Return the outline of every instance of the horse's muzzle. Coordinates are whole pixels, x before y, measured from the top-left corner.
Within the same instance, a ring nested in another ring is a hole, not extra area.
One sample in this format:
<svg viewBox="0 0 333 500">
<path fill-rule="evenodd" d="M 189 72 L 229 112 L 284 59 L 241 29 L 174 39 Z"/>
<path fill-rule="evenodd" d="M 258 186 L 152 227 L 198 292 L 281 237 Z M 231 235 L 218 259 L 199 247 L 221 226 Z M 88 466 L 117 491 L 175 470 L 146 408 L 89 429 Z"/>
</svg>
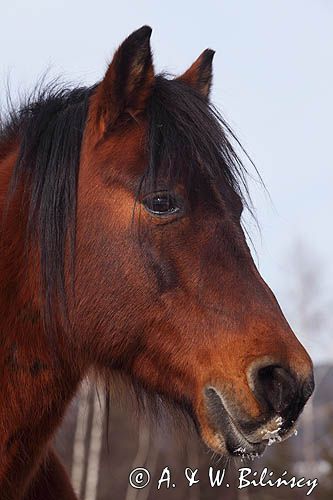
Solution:
<svg viewBox="0 0 333 500">
<path fill-rule="evenodd" d="M 228 405 L 228 400 L 219 388 L 212 386 L 205 387 L 205 404 L 210 423 L 215 428 L 215 434 L 220 435 L 224 443 L 224 448 L 229 454 L 253 457 L 261 455 L 264 451 L 267 445 L 284 440 L 294 434 L 296 422 L 306 402 L 313 392 L 315 386 L 312 373 L 307 380 L 299 380 L 289 371 L 278 365 L 269 365 L 251 370 L 249 384 L 261 409 L 261 416 L 254 420 L 244 415 L 239 409 L 235 411 L 237 404 Z"/>
</svg>

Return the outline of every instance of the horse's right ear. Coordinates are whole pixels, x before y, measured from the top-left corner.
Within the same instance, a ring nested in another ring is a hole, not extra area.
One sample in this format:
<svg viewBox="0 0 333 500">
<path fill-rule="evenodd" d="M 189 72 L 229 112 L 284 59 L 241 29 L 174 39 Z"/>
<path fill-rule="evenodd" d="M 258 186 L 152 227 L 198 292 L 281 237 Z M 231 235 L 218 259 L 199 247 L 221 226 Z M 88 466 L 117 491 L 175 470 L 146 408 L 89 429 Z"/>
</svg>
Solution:
<svg viewBox="0 0 333 500">
<path fill-rule="evenodd" d="M 113 127 L 120 116 L 126 113 L 134 117 L 144 110 L 146 103 L 151 91 L 154 80 L 154 72 L 150 42 L 150 38 L 152 30 L 149 26 L 144 26 L 131 34 L 120 46 L 115 53 L 112 61 L 108 68 L 104 78 L 97 88 L 94 105 L 95 115 L 98 127 L 102 134 L 108 129 Z"/>
<path fill-rule="evenodd" d="M 183 75 L 177 78 L 177 79 L 182 81 L 186 83 L 197 90 L 203 96 L 208 99 L 209 97 L 212 81 L 212 63 L 215 51 L 210 49 L 206 49 L 199 57 Z"/>
</svg>

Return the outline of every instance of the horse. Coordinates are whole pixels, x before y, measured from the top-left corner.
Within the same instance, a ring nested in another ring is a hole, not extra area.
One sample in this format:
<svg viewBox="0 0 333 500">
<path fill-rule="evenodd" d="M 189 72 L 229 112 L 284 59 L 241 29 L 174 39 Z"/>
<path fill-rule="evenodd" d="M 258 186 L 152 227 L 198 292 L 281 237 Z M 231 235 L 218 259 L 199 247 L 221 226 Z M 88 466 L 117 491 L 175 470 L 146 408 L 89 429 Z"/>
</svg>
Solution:
<svg viewBox="0 0 333 500">
<path fill-rule="evenodd" d="M 115 52 L 102 80 L 93 86 L 69 88 L 52 83 L 41 88 L 2 120 L 0 144 L 0 205 L 1 237 L 0 278 L 1 386 L 0 423 L 0 495 L 2 500 L 76 499 L 61 462 L 52 449 L 52 438 L 83 379 L 92 372 L 104 377 L 122 377 L 152 399 L 163 401 L 187 415 L 206 446 L 221 456 L 261 456 L 270 441 L 287 439 L 294 431 L 296 421 L 314 388 L 312 361 L 286 320 L 272 291 L 261 277 L 252 258 L 242 221 L 242 209 L 252 207 L 248 194 L 247 169 L 235 145 L 233 132 L 210 101 L 214 50 L 206 49 L 181 77 L 155 74 L 150 43 L 152 29 L 145 25 L 127 37 Z"/>
</svg>

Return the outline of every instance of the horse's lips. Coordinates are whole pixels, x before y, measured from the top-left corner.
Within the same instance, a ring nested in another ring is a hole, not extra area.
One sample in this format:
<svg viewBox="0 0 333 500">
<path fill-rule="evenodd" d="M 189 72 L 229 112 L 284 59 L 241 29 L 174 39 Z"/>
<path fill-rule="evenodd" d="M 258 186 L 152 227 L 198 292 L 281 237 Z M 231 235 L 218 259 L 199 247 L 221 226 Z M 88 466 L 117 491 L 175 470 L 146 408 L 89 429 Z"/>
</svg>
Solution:
<svg viewBox="0 0 333 500">
<path fill-rule="evenodd" d="M 268 443 L 267 439 L 261 442 L 252 442 L 248 440 L 235 424 L 229 415 L 228 416 L 230 424 L 229 429 L 233 430 L 225 437 L 227 449 L 231 455 L 244 457 L 253 458 L 261 456 L 264 452 Z"/>
<path fill-rule="evenodd" d="M 217 434 L 221 440 L 221 448 L 224 441 L 225 443 L 226 450 L 230 455 L 251 458 L 261 456 L 267 447 L 268 440 L 263 440 L 259 442 L 252 442 L 245 436 L 227 410 L 221 398 L 215 388 L 211 387 L 206 390 L 206 395 L 209 393 L 210 404 L 208 406 L 208 411 L 216 429 Z"/>
</svg>

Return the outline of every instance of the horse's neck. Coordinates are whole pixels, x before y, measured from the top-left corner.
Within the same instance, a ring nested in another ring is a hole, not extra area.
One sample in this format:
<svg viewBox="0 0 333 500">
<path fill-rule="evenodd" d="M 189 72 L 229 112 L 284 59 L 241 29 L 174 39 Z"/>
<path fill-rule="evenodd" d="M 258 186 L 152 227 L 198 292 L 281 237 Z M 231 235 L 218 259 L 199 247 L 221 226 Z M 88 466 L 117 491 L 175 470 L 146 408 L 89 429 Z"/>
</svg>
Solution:
<svg viewBox="0 0 333 500">
<path fill-rule="evenodd" d="M 34 270 L 24 269 L 22 255 L 24 244 L 19 209 L 15 214 L 15 204 L 10 208 L 4 224 L 3 214 L 5 203 L 4 198 L 15 157 L 14 153 L 0 161 L 0 227 L 1 231 L 0 274 L 0 383 L 1 391 L 0 414 L 0 496 L 2 500 L 18 500 L 23 498 L 44 454 L 49 440 L 60 422 L 67 405 L 75 391 L 80 379 L 80 373 L 72 369 L 70 360 L 54 363 L 54 351 L 50 347 L 48 339 L 42 330 L 39 311 L 33 296 Z M 57 349 L 67 350 L 60 344 Z"/>
</svg>

